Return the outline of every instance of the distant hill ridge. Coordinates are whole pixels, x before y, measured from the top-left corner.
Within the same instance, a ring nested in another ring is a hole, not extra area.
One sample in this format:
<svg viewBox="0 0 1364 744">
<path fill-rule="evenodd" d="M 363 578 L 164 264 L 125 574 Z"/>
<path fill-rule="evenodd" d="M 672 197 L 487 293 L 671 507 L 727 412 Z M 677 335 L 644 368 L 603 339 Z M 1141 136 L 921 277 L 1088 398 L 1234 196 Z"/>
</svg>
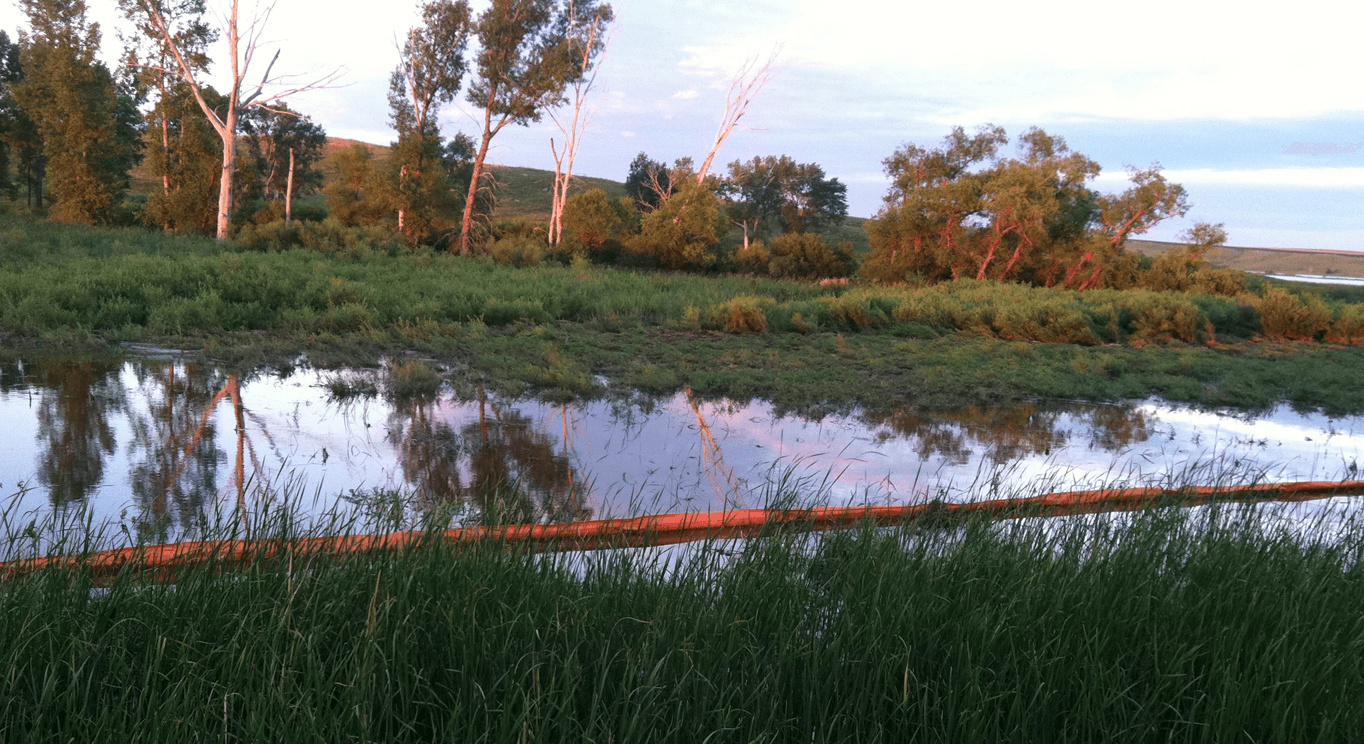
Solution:
<svg viewBox="0 0 1364 744">
<path fill-rule="evenodd" d="M 1336 250 L 1223 246 L 1212 253 L 1207 260 L 1214 265 L 1244 271 L 1279 274 L 1330 275 L 1349 277 L 1364 277 L 1364 253 Z M 1128 248 L 1144 255 L 1155 256 L 1170 250 L 1184 247 L 1182 243 L 1144 240 L 1128 240 Z"/>
</svg>

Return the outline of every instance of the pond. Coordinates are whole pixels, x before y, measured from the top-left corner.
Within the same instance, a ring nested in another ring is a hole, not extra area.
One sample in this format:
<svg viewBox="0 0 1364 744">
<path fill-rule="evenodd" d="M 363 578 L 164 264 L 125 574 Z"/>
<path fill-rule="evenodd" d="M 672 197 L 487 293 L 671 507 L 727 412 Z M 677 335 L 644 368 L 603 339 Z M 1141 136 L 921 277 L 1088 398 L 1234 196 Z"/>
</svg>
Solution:
<svg viewBox="0 0 1364 744">
<path fill-rule="evenodd" d="M 808 417 L 779 413 L 768 403 L 701 400 L 684 391 L 670 396 L 562 404 L 432 388 L 426 395 L 400 395 L 403 370 L 432 368 L 421 362 L 374 370 L 321 371 L 305 367 L 239 376 L 206 364 L 178 359 L 46 359 L 0 365 L 0 496 L 7 497 L 7 524 L 19 524 L 18 515 L 75 513 L 127 529 L 134 540 L 176 539 L 225 514 L 250 515 L 285 504 L 313 518 L 339 514 L 411 525 L 434 513 L 453 525 L 582 519 L 759 506 L 910 502 L 933 498 L 961 501 L 1103 485 L 1195 484 L 1354 478 L 1364 445 L 1364 421 L 1280 409 L 1256 415 L 1202 410 L 1151 400 L 1112 405 L 1075 402 L 1028 403 L 1005 408 L 931 412 L 914 409 Z"/>
</svg>

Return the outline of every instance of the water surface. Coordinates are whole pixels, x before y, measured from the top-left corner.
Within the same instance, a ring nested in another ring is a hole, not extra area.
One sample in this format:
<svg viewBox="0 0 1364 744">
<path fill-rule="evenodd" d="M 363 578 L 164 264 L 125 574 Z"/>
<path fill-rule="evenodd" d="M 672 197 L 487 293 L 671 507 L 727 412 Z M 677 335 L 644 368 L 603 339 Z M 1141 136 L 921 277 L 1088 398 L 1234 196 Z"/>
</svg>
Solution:
<svg viewBox="0 0 1364 744">
<path fill-rule="evenodd" d="M 685 391 L 665 398 L 558 404 L 449 392 L 395 400 L 390 373 L 381 370 L 326 372 L 306 368 L 238 377 L 209 365 L 182 361 L 67 359 L 0 366 L 0 496 L 10 496 L 10 514 L 82 512 L 121 525 L 138 539 L 170 539 L 225 514 L 252 514 L 287 501 L 314 515 L 336 510 L 413 523 L 432 513 L 453 524 L 571 520 L 652 513 L 800 503 L 894 503 L 936 498 L 963 500 L 1099 485 L 1353 478 L 1364 442 L 1364 420 L 1278 410 L 1255 416 L 1194 409 L 1153 400 L 1114 405 L 1060 401 L 941 413 L 912 409 L 810 418 L 778 414 L 768 403 L 700 400 Z M 337 399 L 332 382 L 375 393 Z"/>
</svg>

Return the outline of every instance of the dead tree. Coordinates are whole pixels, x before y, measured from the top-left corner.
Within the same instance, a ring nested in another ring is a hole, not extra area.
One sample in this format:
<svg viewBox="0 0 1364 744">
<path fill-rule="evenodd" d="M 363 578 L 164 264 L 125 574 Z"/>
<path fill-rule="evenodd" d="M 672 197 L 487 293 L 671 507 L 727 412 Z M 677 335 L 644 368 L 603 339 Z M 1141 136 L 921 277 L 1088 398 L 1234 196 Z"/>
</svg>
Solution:
<svg viewBox="0 0 1364 744">
<path fill-rule="evenodd" d="M 563 214 L 576 156 L 589 119 L 593 112 L 584 112 L 588 94 L 594 84 L 601 57 L 609 46 L 609 38 L 603 38 L 606 27 L 613 19 L 611 7 L 606 5 L 594 9 L 588 6 L 591 15 L 583 20 L 579 20 L 576 3 L 569 1 L 568 8 L 570 48 L 574 63 L 582 72 L 573 84 L 572 119 L 565 123 L 551 111 L 550 116 L 565 138 L 562 151 L 558 150 L 551 137 L 551 150 L 556 166 L 552 194 L 552 207 L 547 240 L 552 246 L 561 242 Z"/>
<path fill-rule="evenodd" d="M 260 37 L 274 5 L 267 6 L 263 13 L 258 14 L 243 31 L 239 24 L 239 0 L 231 0 L 230 10 L 224 21 L 232 79 L 227 94 L 226 111 L 220 114 L 211 107 L 203 95 L 203 87 L 157 6 L 148 0 L 140 0 L 142 10 L 161 34 L 176 63 L 176 70 L 147 66 L 163 73 L 178 75 L 191 89 L 199 106 L 222 141 L 222 175 L 220 180 L 216 238 L 225 242 L 230 227 L 231 217 L 236 134 L 240 112 L 252 107 L 269 108 L 269 104 L 309 90 L 331 87 L 341 73 L 340 69 L 304 84 L 289 88 L 288 82 L 298 76 L 271 76 L 279 51 L 272 57 L 259 83 L 248 93 L 246 79 L 260 44 Z M 266 86 L 283 86 L 281 90 L 267 94 Z"/>
<path fill-rule="evenodd" d="M 773 67 L 778 56 L 775 49 L 761 67 L 756 67 L 758 58 L 754 57 L 745 63 L 735 75 L 727 95 L 725 114 L 719 127 L 713 144 L 696 175 L 698 185 L 704 183 L 705 178 L 718 151 L 745 113 L 748 105 L 757 95 L 763 87 L 775 74 Z"/>
</svg>

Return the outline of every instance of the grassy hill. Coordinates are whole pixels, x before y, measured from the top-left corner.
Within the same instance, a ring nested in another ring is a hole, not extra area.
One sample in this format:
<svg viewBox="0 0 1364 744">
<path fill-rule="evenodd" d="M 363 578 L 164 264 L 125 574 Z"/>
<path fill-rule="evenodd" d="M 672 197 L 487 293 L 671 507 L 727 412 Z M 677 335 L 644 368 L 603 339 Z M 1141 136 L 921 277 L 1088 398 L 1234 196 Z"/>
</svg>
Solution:
<svg viewBox="0 0 1364 744">
<path fill-rule="evenodd" d="M 1244 271 L 1289 274 L 1330 275 L 1349 277 L 1364 277 L 1364 253 L 1306 249 L 1263 248 L 1225 246 L 1213 252 L 1208 261 L 1214 265 Z M 1128 248 L 1144 255 L 1155 256 L 1170 250 L 1183 247 L 1180 243 L 1144 240 L 1131 240 L 1126 244 Z"/>
</svg>

